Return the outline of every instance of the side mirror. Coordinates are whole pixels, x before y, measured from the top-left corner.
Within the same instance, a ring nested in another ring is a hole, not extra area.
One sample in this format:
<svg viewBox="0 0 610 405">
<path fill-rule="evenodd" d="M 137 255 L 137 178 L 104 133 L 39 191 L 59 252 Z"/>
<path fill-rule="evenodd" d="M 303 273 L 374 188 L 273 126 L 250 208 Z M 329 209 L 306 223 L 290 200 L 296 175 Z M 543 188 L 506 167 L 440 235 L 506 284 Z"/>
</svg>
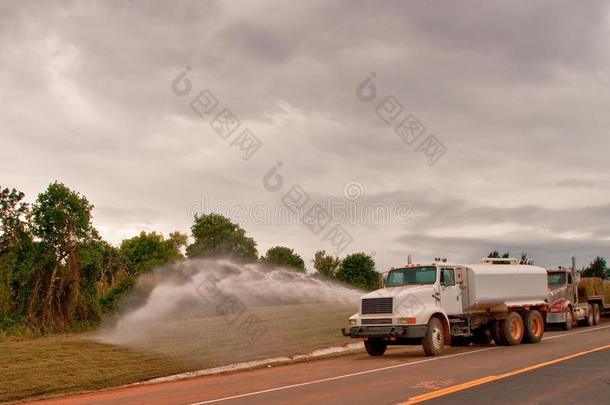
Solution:
<svg viewBox="0 0 610 405">
<path fill-rule="evenodd" d="M 379 288 L 385 288 L 386 284 L 386 282 L 389 272 L 387 271 L 382 273 L 379 276 Z"/>
</svg>

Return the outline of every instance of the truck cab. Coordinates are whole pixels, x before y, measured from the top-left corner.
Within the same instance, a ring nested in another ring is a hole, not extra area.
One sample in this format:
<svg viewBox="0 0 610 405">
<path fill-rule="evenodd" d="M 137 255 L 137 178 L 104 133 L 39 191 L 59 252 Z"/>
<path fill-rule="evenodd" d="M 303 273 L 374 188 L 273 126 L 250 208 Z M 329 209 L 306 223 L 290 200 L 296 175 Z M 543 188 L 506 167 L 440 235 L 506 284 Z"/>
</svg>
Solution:
<svg viewBox="0 0 610 405">
<path fill-rule="evenodd" d="M 413 264 L 400 268 L 393 268 L 383 275 L 382 288 L 362 296 L 360 311 L 349 318 L 349 331 L 344 331 L 344 335 L 354 337 L 362 337 L 366 345 L 371 346 L 376 342 L 383 342 L 378 350 L 372 350 L 373 355 L 382 350 L 389 344 L 422 344 L 428 331 L 427 325 L 432 317 L 443 326 L 432 331 L 432 352 L 450 342 L 448 314 L 461 312 L 461 270 L 456 265 L 431 263 L 426 265 Z"/>
<path fill-rule="evenodd" d="M 592 326 L 599 322 L 599 310 L 596 304 L 587 302 L 579 302 L 578 291 L 578 284 L 580 280 L 580 276 L 572 270 L 560 267 L 560 268 L 547 271 L 549 309 L 546 316 L 546 323 L 549 325 L 560 325 L 565 330 L 571 330 L 574 322 L 577 321 L 580 326 Z"/>
</svg>

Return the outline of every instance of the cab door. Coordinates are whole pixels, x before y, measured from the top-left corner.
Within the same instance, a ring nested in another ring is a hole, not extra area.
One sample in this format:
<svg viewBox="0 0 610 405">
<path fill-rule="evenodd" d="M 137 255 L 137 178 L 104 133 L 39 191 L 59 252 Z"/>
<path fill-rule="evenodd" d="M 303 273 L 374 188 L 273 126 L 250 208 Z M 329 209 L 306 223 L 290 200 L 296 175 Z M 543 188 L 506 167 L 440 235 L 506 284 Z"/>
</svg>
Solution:
<svg viewBox="0 0 610 405">
<path fill-rule="evenodd" d="M 461 291 L 460 287 L 456 282 L 456 274 L 454 268 L 445 267 L 440 270 L 441 275 L 440 280 L 440 301 L 442 308 L 446 311 L 448 315 L 455 314 L 460 314 L 462 310 L 461 295 Z"/>
</svg>

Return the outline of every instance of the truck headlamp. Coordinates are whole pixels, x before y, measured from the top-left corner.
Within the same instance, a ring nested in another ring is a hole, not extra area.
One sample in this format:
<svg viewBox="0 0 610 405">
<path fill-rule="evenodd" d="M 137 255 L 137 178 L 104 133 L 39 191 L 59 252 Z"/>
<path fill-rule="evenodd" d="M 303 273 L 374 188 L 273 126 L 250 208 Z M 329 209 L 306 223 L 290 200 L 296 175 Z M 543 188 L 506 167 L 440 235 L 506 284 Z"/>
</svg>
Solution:
<svg viewBox="0 0 610 405">
<path fill-rule="evenodd" d="M 397 318 L 397 323 L 400 324 L 416 324 L 416 318 L 412 317 L 407 317 L 409 318 Z"/>
<path fill-rule="evenodd" d="M 357 325 L 357 320 L 355 319 L 350 319 L 349 318 L 348 323 L 349 326 L 353 326 Z"/>
</svg>

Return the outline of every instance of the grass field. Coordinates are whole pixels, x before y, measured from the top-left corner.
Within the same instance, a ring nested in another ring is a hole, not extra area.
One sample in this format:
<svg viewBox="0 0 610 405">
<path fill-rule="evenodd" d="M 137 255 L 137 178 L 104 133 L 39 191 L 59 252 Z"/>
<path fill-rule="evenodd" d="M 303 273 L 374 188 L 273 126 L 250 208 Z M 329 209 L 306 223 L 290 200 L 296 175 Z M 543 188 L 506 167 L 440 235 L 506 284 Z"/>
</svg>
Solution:
<svg viewBox="0 0 610 405">
<path fill-rule="evenodd" d="M 267 331 L 255 343 L 249 342 L 244 331 L 238 329 L 238 322 L 228 323 L 226 319 L 219 317 L 196 318 L 170 322 L 141 329 L 137 335 L 131 336 L 121 345 L 102 343 L 92 339 L 98 334 L 90 333 L 68 336 L 58 336 L 2 342 L 0 348 L 0 401 L 16 401 L 99 389 L 132 383 L 152 378 L 250 360 L 280 356 L 288 356 L 326 347 L 351 343 L 349 339 L 342 336 L 339 329 L 346 324 L 348 316 L 355 312 L 354 307 L 340 304 L 301 304 L 250 308 L 247 313 L 253 314 L 263 321 Z"/>
</svg>

